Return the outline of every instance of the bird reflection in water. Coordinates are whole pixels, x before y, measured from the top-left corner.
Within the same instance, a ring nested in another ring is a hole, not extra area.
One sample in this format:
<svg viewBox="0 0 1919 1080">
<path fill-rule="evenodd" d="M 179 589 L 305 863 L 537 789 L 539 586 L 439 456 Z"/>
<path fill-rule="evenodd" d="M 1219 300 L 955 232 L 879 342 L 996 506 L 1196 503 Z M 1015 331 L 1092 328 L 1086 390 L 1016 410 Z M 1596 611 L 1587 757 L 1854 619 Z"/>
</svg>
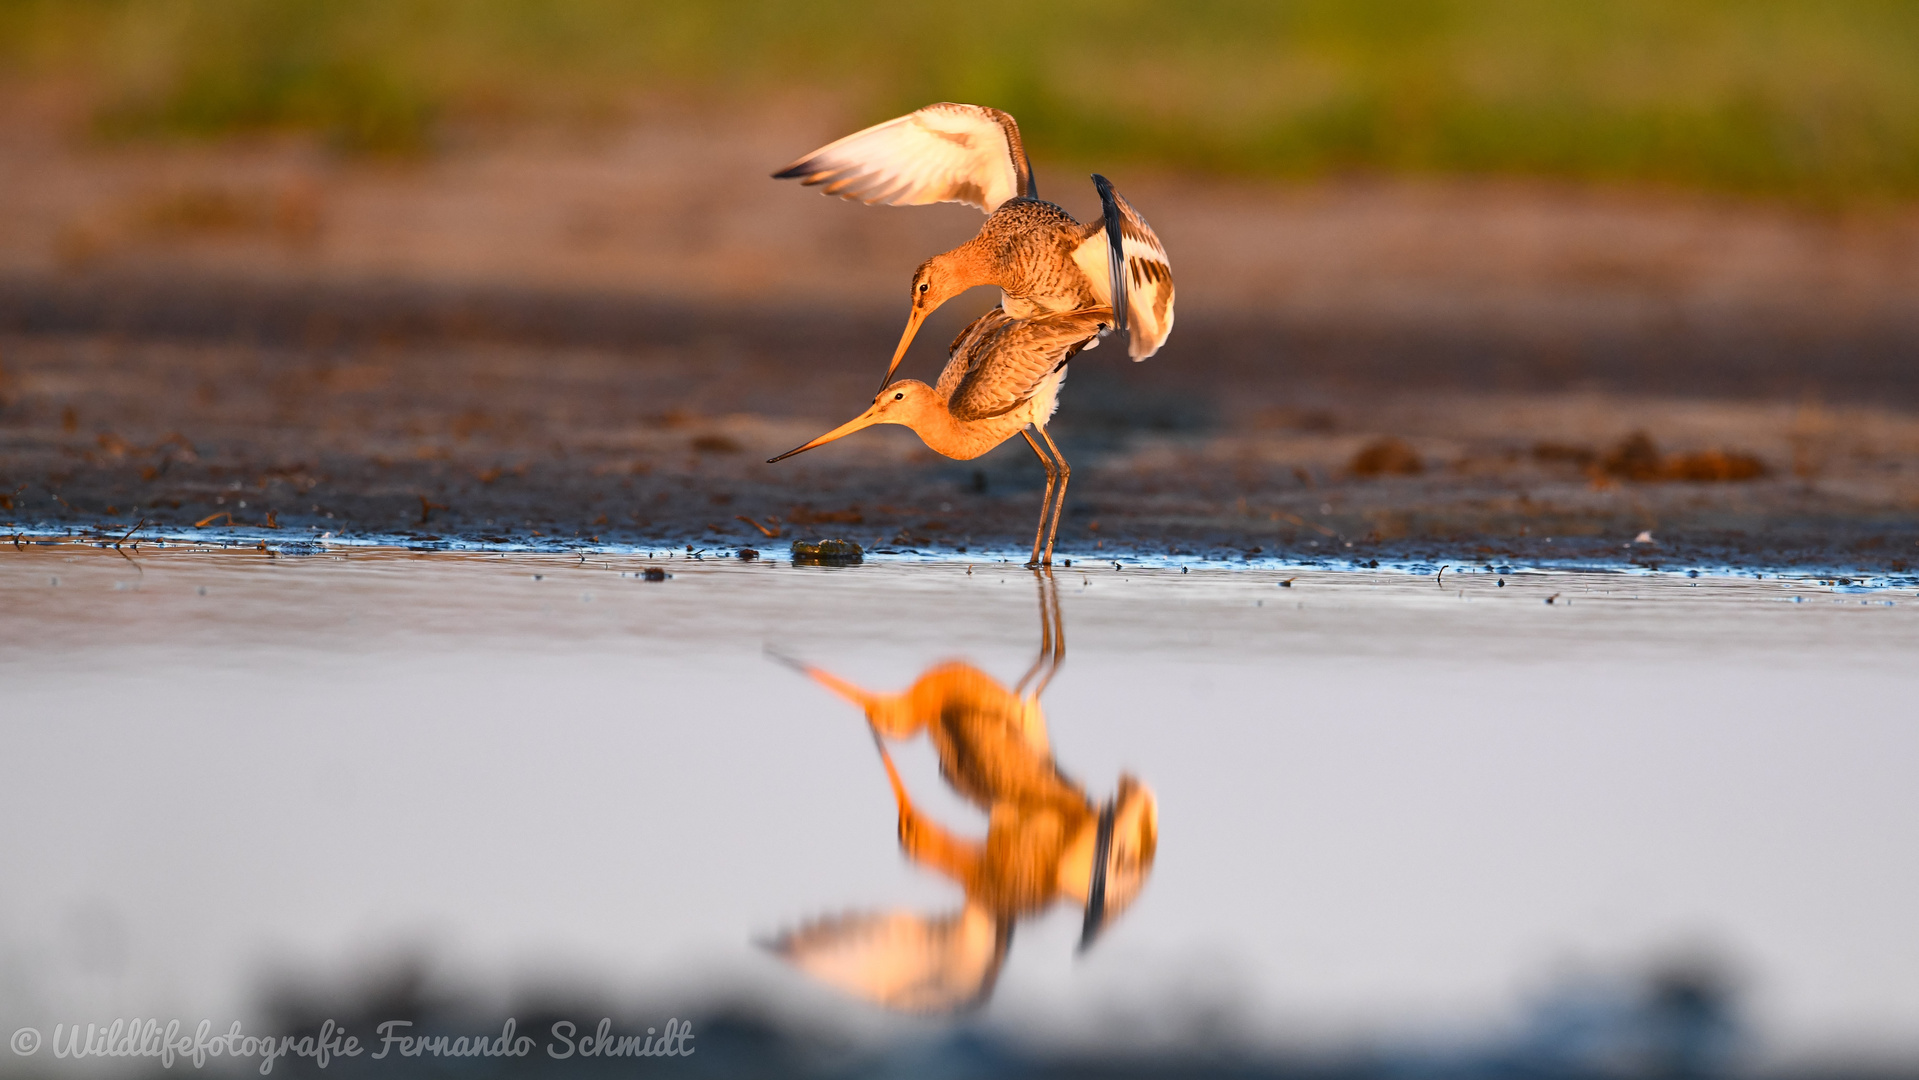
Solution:
<svg viewBox="0 0 1919 1080">
<path fill-rule="evenodd" d="M 958 910 L 935 915 L 903 910 L 847 913 L 815 920 L 765 943 L 772 952 L 823 982 L 892 1009 L 925 1013 L 953 1012 L 979 1006 L 991 995 L 1019 920 L 1040 915 L 1058 903 L 1072 903 L 1083 910 L 1081 952 L 1135 899 L 1153 868 L 1157 836 L 1156 801 L 1148 787 L 1123 773 L 1112 798 L 1098 804 L 1055 764 L 1039 699 L 1066 654 L 1056 586 L 1049 572 L 1035 571 L 1040 593 L 1041 647 L 1034 664 L 1011 690 L 972 664 L 951 660 L 930 668 L 904 693 L 870 693 L 820 669 L 794 664 L 817 682 L 863 709 L 897 803 L 899 843 L 910 861 L 944 875 L 964 891 Z M 912 739 L 923 731 L 936 749 L 942 776 L 956 793 L 988 814 L 987 834 L 982 841 L 956 835 L 918 811 L 892 760 L 886 742 Z"/>
</svg>

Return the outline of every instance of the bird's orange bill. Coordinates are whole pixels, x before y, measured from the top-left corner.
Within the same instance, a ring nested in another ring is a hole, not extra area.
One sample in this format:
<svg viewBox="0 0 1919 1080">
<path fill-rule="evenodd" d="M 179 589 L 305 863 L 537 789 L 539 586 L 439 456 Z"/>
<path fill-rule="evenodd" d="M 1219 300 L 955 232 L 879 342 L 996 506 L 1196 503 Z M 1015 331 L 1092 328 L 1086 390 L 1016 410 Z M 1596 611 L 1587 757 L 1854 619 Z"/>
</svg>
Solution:
<svg viewBox="0 0 1919 1080">
<path fill-rule="evenodd" d="M 880 388 L 883 391 L 900 365 L 928 312 L 916 304 L 909 316 L 909 320 Z"/>
<path fill-rule="evenodd" d="M 805 444 L 768 460 L 768 463 L 774 463 L 837 440 L 858 431 L 876 424 L 880 422 L 875 414 L 878 407 L 877 402 L 859 416 L 845 424 L 816 438 Z"/>
</svg>

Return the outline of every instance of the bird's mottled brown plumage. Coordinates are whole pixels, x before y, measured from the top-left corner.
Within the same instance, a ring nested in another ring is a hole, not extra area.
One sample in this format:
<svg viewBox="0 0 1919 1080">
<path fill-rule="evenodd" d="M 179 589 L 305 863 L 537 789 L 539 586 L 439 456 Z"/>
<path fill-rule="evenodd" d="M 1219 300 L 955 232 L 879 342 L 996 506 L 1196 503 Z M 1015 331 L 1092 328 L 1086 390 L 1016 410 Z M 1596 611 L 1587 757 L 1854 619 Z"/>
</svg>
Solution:
<svg viewBox="0 0 1919 1080">
<path fill-rule="evenodd" d="M 1043 426 L 1057 408 L 1057 391 L 1066 366 L 1078 353 L 1095 346 L 1112 319 L 1109 308 L 1097 307 L 1019 319 L 998 307 L 977 319 L 958 335 L 948 361 L 934 389 L 945 400 L 947 413 L 959 422 L 976 422 L 1013 416 Z"/>
<path fill-rule="evenodd" d="M 987 275 L 1002 289 L 1002 307 L 1011 317 L 1023 319 L 1043 314 L 1106 306 L 1106 301 L 1090 277 L 1073 259 L 1073 253 L 1085 240 L 1089 230 L 1056 204 L 1039 200 L 1017 199 L 1004 203 L 990 215 L 977 235 L 952 253 Z"/>
<path fill-rule="evenodd" d="M 951 356 L 935 387 L 912 379 L 886 385 L 868 409 L 846 424 L 770 461 L 776 462 L 877 424 L 898 424 L 911 428 L 931 449 L 950 458 L 966 461 L 984 454 L 1017 433 L 1023 434 L 1048 471 L 1048 482 L 1031 563 L 1049 564 L 1070 469 L 1044 429 L 1055 409 L 1068 362 L 1081 351 L 1094 347 L 1111 325 L 1112 313 L 1103 307 L 1016 319 L 997 307 L 968 326 L 954 342 Z"/>
</svg>

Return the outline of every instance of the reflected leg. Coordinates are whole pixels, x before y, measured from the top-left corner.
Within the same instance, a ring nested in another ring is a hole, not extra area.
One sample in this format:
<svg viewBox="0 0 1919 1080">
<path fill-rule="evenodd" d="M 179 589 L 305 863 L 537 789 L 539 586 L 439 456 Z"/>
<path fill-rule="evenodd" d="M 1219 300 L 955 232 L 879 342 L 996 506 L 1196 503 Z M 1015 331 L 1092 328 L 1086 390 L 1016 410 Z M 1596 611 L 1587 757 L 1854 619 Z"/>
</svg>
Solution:
<svg viewBox="0 0 1919 1080">
<path fill-rule="evenodd" d="M 1020 694 L 1039 672 L 1051 662 L 1056 666 L 1054 655 L 1056 650 L 1054 632 L 1056 620 L 1051 613 L 1057 609 L 1057 590 L 1050 568 L 1033 568 L 1037 585 L 1042 634 L 1040 648 L 1031 666 L 1015 685 L 1014 692 Z M 1051 609 L 1048 603 L 1049 595 L 1053 601 Z"/>
<path fill-rule="evenodd" d="M 1043 630 L 1043 637 L 1051 642 L 1050 657 L 1043 673 L 1033 688 L 1032 695 L 1035 699 L 1042 693 L 1063 662 L 1066 652 L 1063 623 L 1057 586 L 1049 570 L 1042 588 L 1041 607 L 1043 626 L 1050 620 L 1050 631 Z"/>
</svg>

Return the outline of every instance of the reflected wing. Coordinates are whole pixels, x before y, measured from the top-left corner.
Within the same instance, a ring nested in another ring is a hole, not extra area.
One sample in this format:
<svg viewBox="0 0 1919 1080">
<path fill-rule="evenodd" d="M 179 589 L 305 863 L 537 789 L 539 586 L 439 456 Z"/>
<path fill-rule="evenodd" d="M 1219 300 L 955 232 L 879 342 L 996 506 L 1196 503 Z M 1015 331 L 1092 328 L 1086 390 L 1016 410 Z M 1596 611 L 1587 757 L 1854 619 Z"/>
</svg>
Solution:
<svg viewBox="0 0 1919 1080">
<path fill-rule="evenodd" d="M 910 912 L 854 913 L 818 920 L 766 944 L 769 949 L 815 978 L 877 1004 L 902 1011 L 926 1013 L 952 1012 L 978 1006 L 990 995 L 1010 945 L 1013 923 L 999 921 L 983 908 L 969 904 L 956 913 L 936 917 Z"/>
<path fill-rule="evenodd" d="M 961 338 L 940 380 L 940 389 L 951 387 L 948 397 L 949 412 L 958 420 L 973 420 L 1003 414 L 1031 398 L 1043 380 L 1092 343 L 1113 321 L 1112 311 L 1103 307 L 1036 316 L 1026 320 L 1013 319 L 998 308 L 975 322 Z"/>
<path fill-rule="evenodd" d="M 824 193 L 871 204 L 920 205 L 942 202 L 963 202 L 991 213 L 1000 204 L 1020 194 L 1034 195 L 1030 169 L 1014 118 L 1000 110 L 974 105 L 939 103 L 850 135 L 814 152 L 773 175 L 777 179 L 796 178 L 806 185 L 825 185 Z"/>
<path fill-rule="evenodd" d="M 1112 192 L 1112 204 L 1117 216 L 1123 259 L 1121 273 L 1126 285 L 1126 316 L 1130 331 L 1129 353 L 1136 361 L 1151 357 L 1168 338 L 1174 322 L 1174 287 L 1168 255 L 1148 223 L 1118 192 Z M 1112 273 L 1109 261 L 1108 223 L 1101 219 L 1088 224 L 1082 241 L 1073 253 L 1075 262 L 1093 283 L 1096 297 L 1112 305 Z"/>
</svg>

